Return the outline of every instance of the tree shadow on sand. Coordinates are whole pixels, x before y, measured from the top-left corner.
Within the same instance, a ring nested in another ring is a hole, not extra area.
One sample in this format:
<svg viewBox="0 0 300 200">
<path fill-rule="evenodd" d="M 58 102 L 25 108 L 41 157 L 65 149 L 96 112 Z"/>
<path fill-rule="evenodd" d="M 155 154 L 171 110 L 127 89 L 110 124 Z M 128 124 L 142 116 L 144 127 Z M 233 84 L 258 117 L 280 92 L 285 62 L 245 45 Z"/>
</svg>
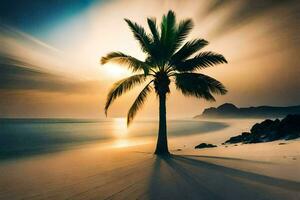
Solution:
<svg viewBox="0 0 300 200">
<path fill-rule="evenodd" d="M 173 155 L 169 156 L 156 156 L 152 173 L 150 178 L 148 195 L 149 199 L 204 199 L 206 200 L 243 199 L 299 199 L 300 195 L 300 183 L 266 176 L 231 168 L 218 165 L 199 160 L 192 156 Z M 239 162 L 243 162 L 243 160 L 239 160 Z"/>
</svg>

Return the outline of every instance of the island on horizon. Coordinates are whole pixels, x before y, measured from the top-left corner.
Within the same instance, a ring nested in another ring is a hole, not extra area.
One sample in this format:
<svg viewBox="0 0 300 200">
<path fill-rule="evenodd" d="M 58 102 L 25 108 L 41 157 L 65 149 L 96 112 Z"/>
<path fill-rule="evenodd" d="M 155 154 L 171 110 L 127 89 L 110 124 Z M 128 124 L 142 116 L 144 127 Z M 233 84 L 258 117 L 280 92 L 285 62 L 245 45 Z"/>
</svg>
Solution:
<svg viewBox="0 0 300 200">
<path fill-rule="evenodd" d="M 287 116 L 285 115 L 294 114 L 300 114 L 300 105 L 283 107 L 269 106 L 246 107 L 240 107 L 240 108 L 231 103 L 225 103 L 217 107 L 212 107 L 204 109 L 203 113 L 199 115 L 194 116 L 194 118 L 281 118 Z"/>
</svg>

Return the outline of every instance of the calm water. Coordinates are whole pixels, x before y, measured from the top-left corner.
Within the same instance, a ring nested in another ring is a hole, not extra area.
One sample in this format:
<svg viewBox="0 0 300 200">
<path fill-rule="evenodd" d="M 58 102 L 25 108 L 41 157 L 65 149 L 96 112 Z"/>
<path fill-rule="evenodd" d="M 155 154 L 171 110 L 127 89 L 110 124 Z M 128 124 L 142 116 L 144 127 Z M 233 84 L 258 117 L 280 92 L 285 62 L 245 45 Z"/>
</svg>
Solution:
<svg viewBox="0 0 300 200">
<path fill-rule="evenodd" d="M 158 121 L 135 121 L 128 129 L 126 125 L 126 120 L 122 118 L 117 119 L 107 120 L 89 120 L 67 119 L 0 119 L 0 159 L 4 159 L 41 153 L 65 148 L 69 145 L 79 144 L 85 142 L 89 142 L 103 140 L 109 140 L 125 137 L 127 138 L 149 136 L 156 136 L 157 133 Z M 168 121 L 168 133 L 170 137 L 173 137 L 183 135 L 195 134 L 218 130 L 226 127 L 226 124 L 217 122 L 207 122 L 192 120 L 174 120 L 172 121 Z"/>
</svg>

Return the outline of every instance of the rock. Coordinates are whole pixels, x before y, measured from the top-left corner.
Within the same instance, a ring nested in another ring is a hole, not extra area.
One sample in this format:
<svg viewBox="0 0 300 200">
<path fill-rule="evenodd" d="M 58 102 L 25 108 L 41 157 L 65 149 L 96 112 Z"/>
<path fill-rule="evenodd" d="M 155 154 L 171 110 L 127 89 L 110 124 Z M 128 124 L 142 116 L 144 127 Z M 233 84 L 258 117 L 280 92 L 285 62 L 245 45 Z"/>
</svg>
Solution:
<svg viewBox="0 0 300 200">
<path fill-rule="evenodd" d="M 273 121 L 273 120 L 268 119 L 260 123 L 256 123 L 251 129 L 250 132 L 255 135 L 252 141 L 248 141 L 251 143 L 264 142 L 276 140 L 280 137 L 277 133 L 278 128 L 280 123 L 280 120 L 277 119 Z"/>
<path fill-rule="evenodd" d="M 218 147 L 216 145 L 204 143 L 202 143 L 200 144 L 196 146 L 195 145 L 195 149 L 209 148 Z"/>
<path fill-rule="evenodd" d="M 225 144 L 230 143 L 230 144 L 241 143 L 256 143 L 273 141 L 281 139 L 289 140 L 299 138 L 300 136 L 300 115 L 287 115 L 285 118 L 280 121 L 279 119 L 273 120 L 267 119 L 260 123 L 257 123 L 251 127 L 250 133 L 248 132 L 243 132 L 242 134 L 235 136 L 231 137 L 229 140 L 225 141 Z"/>
<path fill-rule="evenodd" d="M 240 135 L 231 137 L 230 139 L 225 142 L 225 144 L 228 143 L 232 144 L 237 143 L 238 143 L 248 140 L 248 138 L 250 135 L 250 133 L 248 132 L 244 132 Z"/>
<path fill-rule="evenodd" d="M 289 115 L 283 119 L 282 120 L 279 125 L 278 130 L 279 133 L 281 137 L 287 140 L 295 139 L 299 137 L 300 137 L 300 115 Z"/>
</svg>

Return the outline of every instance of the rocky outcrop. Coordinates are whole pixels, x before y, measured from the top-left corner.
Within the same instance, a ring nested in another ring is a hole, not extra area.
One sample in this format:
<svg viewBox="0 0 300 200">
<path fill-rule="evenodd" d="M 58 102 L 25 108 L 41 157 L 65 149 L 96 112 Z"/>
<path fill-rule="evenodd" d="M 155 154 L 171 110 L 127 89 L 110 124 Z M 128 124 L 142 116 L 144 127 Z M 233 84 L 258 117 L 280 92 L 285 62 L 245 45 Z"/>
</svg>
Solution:
<svg viewBox="0 0 300 200">
<path fill-rule="evenodd" d="M 243 132 L 242 134 L 232 137 L 224 143 L 226 144 L 230 143 L 230 144 L 243 142 L 241 143 L 256 143 L 273 141 L 281 139 L 289 140 L 291 139 L 295 139 L 300 137 L 300 115 L 289 115 L 280 121 L 279 119 L 273 120 L 268 119 L 260 123 L 255 123 L 257 124 L 253 125 L 249 132 Z"/>
</svg>

